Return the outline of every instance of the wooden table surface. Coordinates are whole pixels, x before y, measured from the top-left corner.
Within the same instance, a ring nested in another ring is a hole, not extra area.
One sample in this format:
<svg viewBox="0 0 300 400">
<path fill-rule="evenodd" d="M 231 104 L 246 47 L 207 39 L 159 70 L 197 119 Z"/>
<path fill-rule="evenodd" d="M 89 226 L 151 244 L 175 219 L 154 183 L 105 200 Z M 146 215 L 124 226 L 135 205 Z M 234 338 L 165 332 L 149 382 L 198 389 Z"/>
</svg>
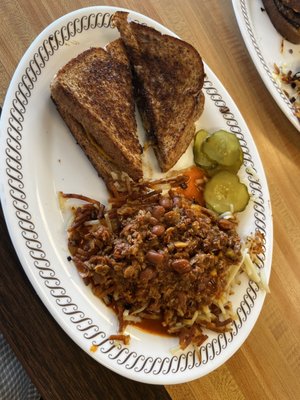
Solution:
<svg viewBox="0 0 300 400">
<path fill-rule="evenodd" d="M 1 239 L 0 243 L 1 277 L 0 328 L 40 392 L 44 399 L 171 399 L 175 400 L 214 399 L 300 399 L 300 393 L 300 217 L 300 135 L 280 110 L 269 94 L 258 74 L 244 44 L 229 0 L 143 0 L 102 0 L 100 5 L 122 6 L 142 13 L 160 22 L 196 47 L 206 62 L 213 70 L 230 93 L 244 117 L 255 140 L 264 166 L 270 190 L 274 221 L 274 251 L 270 284 L 271 294 L 267 296 L 262 312 L 255 327 L 242 347 L 227 363 L 203 378 L 184 384 L 165 387 L 141 384 L 122 378 L 98 364 L 87 355 L 65 334 L 46 309 L 30 284 L 20 264 L 10 241 L 2 214 L 0 218 Z M 87 0 L 1 0 L 0 13 L 0 105 L 4 103 L 5 94 L 14 71 L 23 54 L 34 38 L 50 23 L 62 15 L 79 8 L 96 4 Z"/>
</svg>

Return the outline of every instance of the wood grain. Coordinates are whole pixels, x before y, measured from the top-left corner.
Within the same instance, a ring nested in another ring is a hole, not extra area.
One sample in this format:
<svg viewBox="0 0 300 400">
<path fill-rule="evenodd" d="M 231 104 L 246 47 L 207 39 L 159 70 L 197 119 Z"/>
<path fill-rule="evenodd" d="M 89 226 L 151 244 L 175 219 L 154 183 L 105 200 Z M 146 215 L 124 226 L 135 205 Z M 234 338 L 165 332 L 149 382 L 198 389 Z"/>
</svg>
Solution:
<svg viewBox="0 0 300 400">
<path fill-rule="evenodd" d="M 254 329 L 240 350 L 224 365 L 207 376 L 189 383 L 165 387 L 173 400 L 220 399 L 299 399 L 300 387 L 300 214 L 300 134 L 285 117 L 267 91 L 255 68 L 244 44 L 229 0 L 151 0 L 145 1 L 125 0 L 121 1 L 104 1 L 100 3 L 124 7 L 143 13 L 163 24 L 195 46 L 228 90 L 244 117 L 254 138 L 264 165 L 271 196 L 274 221 L 274 253 L 270 285 L 271 293 L 266 299 L 262 312 Z M 2 218 L 0 255 L 3 262 L 1 268 L 1 327 L 24 365 L 46 399 L 52 399 L 111 398 L 165 398 L 166 392 L 157 387 L 135 384 L 111 373 L 101 366 L 93 365 L 88 358 L 66 335 L 55 322 L 44 307 L 28 282 L 15 255 L 6 233 Z M 81 7 L 93 5 L 93 1 L 18 0 L 2 0 L 0 10 L 0 103 L 2 104 L 10 80 L 19 60 L 36 35 L 51 22 L 63 14 Z M 84 377 L 91 374 L 96 386 L 88 385 Z M 62 397 L 62 384 L 69 395 Z M 57 366 L 50 362 L 51 357 L 56 359 Z M 32 318 L 32 313 L 27 310 L 34 310 L 37 318 Z M 22 301 L 16 297 L 19 292 L 22 297 Z M 112 386 L 116 397 L 112 395 Z"/>
</svg>

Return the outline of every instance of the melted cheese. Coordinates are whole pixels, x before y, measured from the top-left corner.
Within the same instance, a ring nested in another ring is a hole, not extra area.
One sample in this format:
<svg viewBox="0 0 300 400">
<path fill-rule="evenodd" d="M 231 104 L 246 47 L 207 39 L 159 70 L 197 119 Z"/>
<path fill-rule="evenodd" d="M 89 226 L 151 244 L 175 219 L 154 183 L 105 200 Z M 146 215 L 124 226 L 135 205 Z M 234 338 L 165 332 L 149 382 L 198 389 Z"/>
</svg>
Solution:
<svg viewBox="0 0 300 400">
<path fill-rule="evenodd" d="M 96 150 L 100 157 L 108 161 L 113 162 L 112 158 L 109 156 L 107 154 L 101 146 L 89 132 L 85 131 L 87 137 L 92 147 L 93 146 Z"/>
</svg>

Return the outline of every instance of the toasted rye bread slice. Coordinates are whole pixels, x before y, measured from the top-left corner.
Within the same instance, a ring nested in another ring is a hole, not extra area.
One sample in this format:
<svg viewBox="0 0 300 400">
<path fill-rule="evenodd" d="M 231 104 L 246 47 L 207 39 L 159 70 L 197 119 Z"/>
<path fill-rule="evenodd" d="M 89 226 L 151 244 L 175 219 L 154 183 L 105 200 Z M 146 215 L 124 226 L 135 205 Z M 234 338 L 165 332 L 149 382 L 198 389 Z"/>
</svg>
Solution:
<svg viewBox="0 0 300 400">
<path fill-rule="evenodd" d="M 136 132 L 135 108 L 134 103 L 130 66 L 124 46 L 120 39 L 107 46 L 107 51 L 101 48 L 92 48 L 83 52 L 60 69 L 56 76 L 51 84 L 51 96 L 58 107 L 64 110 L 61 115 L 66 116 L 66 112 L 82 126 L 83 132 L 88 132 L 90 136 L 103 150 L 107 157 L 113 160 L 115 165 L 121 170 L 125 172 L 134 180 L 138 180 L 143 177 L 141 156 L 142 150 Z M 99 174 L 103 176 L 103 170 L 99 157 L 93 157 L 89 155 Z M 87 153 L 87 146 L 82 146 Z"/>
<path fill-rule="evenodd" d="M 201 114 L 204 106 L 204 96 L 201 91 L 204 80 L 204 70 L 202 60 L 197 51 L 188 43 L 168 35 L 163 35 L 154 29 L 134 22 L 127 22 L 128 13 L 116 12 L 113 17 L 113 23 L 119 31 L 126 47 L 129 58 L 133 67 L 136 99 L 144 126 L 148 134 L 154 141 L 154 149 L 162 171 L 167 171 L 172 168 L 187 148 L 191 141 L 195 132 L 194 124 Z"/>
<path fill-rule="evenodd" d="M 263 4 L 268 14 L 271 21 L 275 28 L 284 38 L 292 43 L 296 44 L 300 44 L 300 27 L 294 24 L 283 15 L 278 8 L 275 0 L 263 0 Z"/>
</svg>

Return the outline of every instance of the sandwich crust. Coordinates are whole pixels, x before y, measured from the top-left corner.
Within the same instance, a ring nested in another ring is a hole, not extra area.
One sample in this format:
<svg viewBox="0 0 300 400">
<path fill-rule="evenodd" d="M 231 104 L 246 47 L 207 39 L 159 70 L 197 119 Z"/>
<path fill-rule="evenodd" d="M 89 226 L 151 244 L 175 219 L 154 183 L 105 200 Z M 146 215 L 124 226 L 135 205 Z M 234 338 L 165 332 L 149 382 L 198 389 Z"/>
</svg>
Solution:
<svg viewBox="0 0 300 400">
<path fill-rule="evenodd" d="M 197 51 L 189 44 L 181 40 L 168 35 L 164 35 L 152 28 L 133 22 L 127 23 L 128 13 L 116 12 L 113 17 L 113 23 L 119 30 L 133 68 L 136 101 L 146 130 L 148 134 L 154 142 L 154 149 L 162 171 L 167 171 L 172 168 L 187 148 L 191 141 L 195 132 L 194 124 L 203 111 L 204 101 L 204 96 L 201 90 L 204 82 L 204 70 L 202 60 Z"/>
</svg>

